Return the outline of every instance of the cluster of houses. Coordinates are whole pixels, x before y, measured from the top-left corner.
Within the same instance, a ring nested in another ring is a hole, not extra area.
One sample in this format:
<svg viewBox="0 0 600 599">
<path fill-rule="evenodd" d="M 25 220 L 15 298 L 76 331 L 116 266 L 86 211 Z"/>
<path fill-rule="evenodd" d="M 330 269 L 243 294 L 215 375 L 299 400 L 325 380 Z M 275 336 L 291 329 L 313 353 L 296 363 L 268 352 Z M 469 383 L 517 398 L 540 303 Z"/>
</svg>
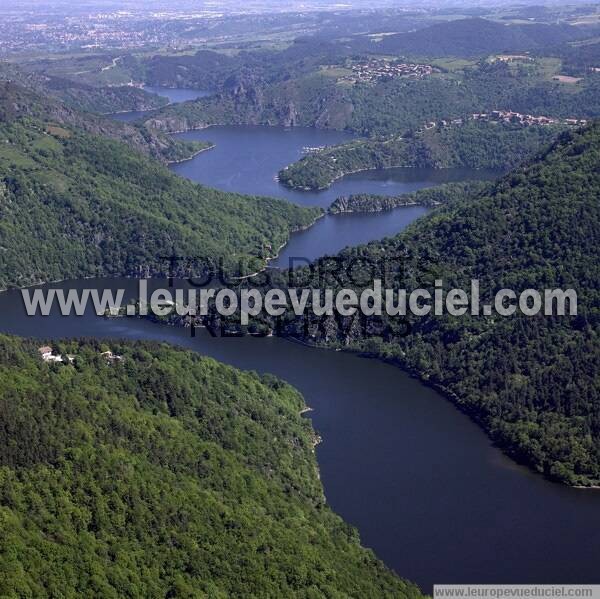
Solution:
<svg viewBox="0 0 600 599">
<path fill-rule="evenodd" d="M 523 114 L 515 111 L 495 110 L 488 113 L 476 113 L 472 114 L 472 119 L 482 121 L 493 121 L 520 124 L 525 126 L 534 125 L 549 125 L 558 123 L 577 126 L 581 126 L 587 124 L 587 119 L 581 119 L 571 118 L 565 119 L 561 119 L 545 116 L 536 116 L 528 114 Z"/>
<path fill-rule="evenodd" d="M 63 362 L 73 363 L 75 359 L 75 356 L 67 354 L 64 358 L 61 354 L 54 353 L 52 348 L 49 346 L 41 346 L 38 350 L 44 362 L 55 363 L 65 363 Z"/>
<path fill-rule="evenodd" d="M 302 149 L 302 153 L 307 154 L 311 154 L 318 153 L 324 150 L 327 146 L 323 145 L 319 146 L 304 146 Z"/>
<path fill-rule="evenodd" d="M 500 122 L 514 124 L 518 124 L 524 126 L 562 124 L 572 126 L 583 126 L 587 124 L 588 120 L 574 118 L 560 119 L 544 116 L 537 116 L 511 111 L 499 110 L 495 110 L 488 113 L 473 113 L 468 119 L 458 118 L 449 120 L 431 121 L 424 124 L 424 130 L 429 130 L 438 127 L 460 126 L 467 120 L 487 122 Z"/>
<path fill-rule="evenodd" d="M 464 119 L 460 118 L 455 118 L 457 119 L 447 120 L 443 119 L 438 122 L 434 121 L 427 122 L 424 126 L 424 130 L 429 130 L 438 127 L 460 126 L 464 123 Z"/>
<path fill-rule="evenodd" d="M 492 61 L 505 62 L 505 63 L 522 62 L 534 62 L 534 58 L 528 55 L 522 54 L 514 54 L 508 55 L 498 55 L 493 58 Z"/>
<path fill-rule="evenodd" d="M 61 355 L 63 354 L 55 353 L 50 346 L 43 346 L 38 348 L 38 351 L 43 361 L 49 363 L 73 363 L 75 360 L 75 356 L 68 354 L 65 356 Z M 106 351 L 99 354 L 111 362 L 122 361 L 123 357 L 119 355 L 115 354 L 111 351 Z"/>
<path fill-rule="evenodd" d="M 390 79 L 402 77 L 422 78 L 432 74 L 434 68 L 430 65 L 420 64 L 402 63 L 379 59 L 373 59 L 368 61 L 355 64 L 351 66 L 352 74 L 344 77 L 341 79 L 354 83 L 374 83 L 383 79 Z"/>
</svg>

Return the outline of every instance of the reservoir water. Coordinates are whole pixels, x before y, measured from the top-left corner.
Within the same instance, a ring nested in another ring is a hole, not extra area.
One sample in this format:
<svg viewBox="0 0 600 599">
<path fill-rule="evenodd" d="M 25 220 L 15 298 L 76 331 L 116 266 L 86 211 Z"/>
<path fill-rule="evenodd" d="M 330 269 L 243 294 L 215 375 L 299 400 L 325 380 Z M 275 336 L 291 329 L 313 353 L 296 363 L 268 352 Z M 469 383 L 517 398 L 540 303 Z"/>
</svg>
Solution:
<svg viewBox="0 0 600 599">
<path fill-rule="evenodd" d="M 359 172 L 341 178 L 326 190 L 310 192 L 289 189 L 275 180 L 278 171 L 303 156 L 303 149 L 339 144 L 352 139 L 352 134 L 346 132 L 308 128 L 293 128 L 258 126 L 214 126 L 201 130 L 180 134 L 183 139 L 215 142 L 215 148 L 198 155 L 191 160 L 171 166 L 173 172 L 200 183 L 225 191 L 280 198 L 302 205 L 327 207 L 339 196 L 360 193 L 371 193 L 385 195 L 398 195 L 446 182 L 470 179 L 487 179 L 497 177 L 499 172 L 462 168 L 444 169 L 414 168 L 399 168 Z M 428 212 L 423 206 L 413 206 L 380 213 L 327 215 L 309 229 L 295 234 L 271 266 L 276 267 L 287 267 L 291 257 L 300 257 L 312 260 L 320 256 L 334 254 L 349 245 L 358 245 L 396 234 L 417 218 Z"/>
<path fill-rule="evenodd" d="M 159 86 L 143 86 L 145 91 L 159 95 L 168 98 L 170 103 L 174 104 L 197 99 L 201 97 L 209 96 L 213 92 L 195 89 L 179 88 L 171 88 Z M 110 115 L 113 119 L 126 122 L 134 121 L 149 115 L 150 111 L 129 111 L 127 112 L 117 113 Z"/>
<path fill-rule="evenodd" d="M 289 128 L 262 126 L 212 126 L 201 130 L 178 134 L 182 139 L 210 141 L 216 143 L 214 148 L 198 155 L 193 159 L 173 166 L 172 171 L 193 180 L 226 191 L 262 196 L 278 197 L 302 205 L 328 207 L 338 196 L 361 193 L 373 193 L 387 195 L 396 195 L 439 184 L 443 182 L 497 176 L 498 172 L 460 168 L 453 169 L 399 168 L 366 171 L 344 176 L 326 190 L 311 192 L 290 189 L 276 181 L 277 172 L 303 156 L 303 149 L 335 145 L 349 141 L 355 137 L 348 132 L 302 127 Z"/>
<path fill-rule="evenodd" d="M 597 583 L 600 576 L 600 491 L 569 488 L 550 482 L 518 466 L 493 447 L 480 429 L 442 397 L 393 366 L 344 353 L 314 349 L 275 338 L 213 338 L 201 329 L 193 339 L 187 329 L 169 327 L 135 319 L 102 319 L 90 313 L 83 317 L 26 317 L 19 290 L 0 294 L 0 331 L 43 339 L 90 336 L 164 341 L 185 347 L 241 368 L 276 374 L 298 388 L 314 411 L 309 414 L 323 441 L 316 450 L 327 499 L 334 510 L 359 529 L 363 545 L 372 548 L 397 574 L 412 580 L 430 593 L 434 583 Z M 136 296 L 136 281 L 89 281 L 51 285 L 66 288 L 128 288 L 127 298 Z"/>
<path fill-rule="evenodd" d="M 102 319 L 89 312 L 84 317 L 26 317 L 19 290 L 0 293 L 0 331 L 43 339 L 93 337 L 156 340 L 177 344 L 241 368 L 276 374 L 298 388 L 314 411 L 309 414 L 323 440 L 316 452 L 327 499 L 334 510 L 359 529 L 362 541 L 400 575 L 418 583 L 428 593 L 434 583 L 599 583 L 600 576 L 600 491 L 568 488 L 548 481 L 514 464 L 492 445 L 480 429 L 442 397 L 393 366 L 343 353 L 314 349 L 275 338 L 212 338 L 203 330 L 193 339 L 186 329 L 162 326 L 135 319 Z M 218 188 L 260 195 L 268 194 L 305 204 L 326 206 L 338 195 L 363 191 L 401 193 L 454 178 L 483 175 L 479 172 L 431 172 L 402 169 L 373 173 L 359 173 L 340 180 L 328 191 L 310 195 L 285 189 L 272 179 L 279 169 L 301 155 L 302 147 L 335 143 L 348 138 L 345 133 L 274 128 L 211 128 L 188 136 L 215 141 L 218 147 L 172 169 L 177 173 Z M 425 211 L 413 206 L 375 215 L 344 215 L 322 218 L 313 228 L 295 235 L 284 251 L 313 258 L 348 245 L 396 233 Z M 132 280 L 114 281 L 87 280 L 48 285 L 59 288 L 127 288 L 126 298 L 135 296 L 137 284 Z"/>
</svg>

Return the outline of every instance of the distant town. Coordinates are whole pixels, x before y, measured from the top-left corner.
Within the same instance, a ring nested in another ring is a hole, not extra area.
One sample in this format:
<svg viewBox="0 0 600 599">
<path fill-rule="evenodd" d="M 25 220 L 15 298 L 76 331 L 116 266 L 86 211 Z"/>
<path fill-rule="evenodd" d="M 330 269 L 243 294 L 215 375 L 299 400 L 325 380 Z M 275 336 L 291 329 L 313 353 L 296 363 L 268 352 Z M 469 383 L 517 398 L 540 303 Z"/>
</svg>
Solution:
<svg viewBox="0 0 600 599">
<path fill-rule="evenodd" d="M 568 118 L 562 119 L 545 116 L 538 116 L 507 110 L 496 110 L 484 113 L 473 113 L 467 119 L 459 118 L 427 122 L 424 127 L 425 131 L 439 127 L 460 126 L 467 120 L 486 122 L 494 122 L 520 125 L 525 127 L 530 126 L 544 126 L 561 124 L 571 126 L 583 126 L 587 124 L 587 119 Z"/>
<path fill-rule="evenodd" d="M 433 66 L 425 64 L 406 63 L 381 59 L 371 59 L 367 61 L 358 63 L 351 66 L 352 74 L 342 77 L 341 80 L 353 83 L 375 83 L 387 79 L 406 77 L 421 79 L 432 74 L 434 70 Z"/>
</svg>

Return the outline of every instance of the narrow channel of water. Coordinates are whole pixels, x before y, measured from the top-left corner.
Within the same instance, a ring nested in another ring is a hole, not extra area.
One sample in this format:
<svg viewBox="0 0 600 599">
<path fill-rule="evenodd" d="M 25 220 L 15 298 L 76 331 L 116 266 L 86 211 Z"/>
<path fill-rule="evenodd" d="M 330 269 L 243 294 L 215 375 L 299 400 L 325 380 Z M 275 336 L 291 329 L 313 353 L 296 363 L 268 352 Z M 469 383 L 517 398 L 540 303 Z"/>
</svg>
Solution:
<svg viewBox="0 0 600 599">
<path fill-rule="evenodd" d="M 143 86 L 145 91 L 159 95 L 168 98 L 170 103 L 179 103 L 196 99 L 212 95 L 211 91 L 183 88 L 171 88 L 159 86 Z M 147 111 L 131 111 L 113 114 L 109 116 L 115 120 L 126 122 L 131 122 L 148 116 L 153 110 Z"/>
</svg>

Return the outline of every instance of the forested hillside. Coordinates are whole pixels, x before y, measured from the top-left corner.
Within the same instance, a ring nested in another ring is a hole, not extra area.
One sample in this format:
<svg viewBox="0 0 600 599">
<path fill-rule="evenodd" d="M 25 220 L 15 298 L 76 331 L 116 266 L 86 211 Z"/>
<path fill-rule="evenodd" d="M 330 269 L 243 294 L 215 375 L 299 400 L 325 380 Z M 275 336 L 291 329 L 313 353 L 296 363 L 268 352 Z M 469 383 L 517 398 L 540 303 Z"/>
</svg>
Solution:
<svg viewBox="0 0 600 599">
<path fill-rule="evenodd" d="M 341 288 L 356 284 L 356 267 L 363 265 L 368 275 L 357 279 L 368 281 L 388 263 L 386 287 L 414 289 L 426 287 L 433 294 L 434 280 L 443 279 L 445 289 L 458 288 L 470 290 L 470 279 L 480 279 L 482 304 L 491 301 L 499 289 L 575 289 L 578 295 L 578 315 L 570 317 L 526 316 L 410 316 L 410 335 L 402 337 L 406 323 L 396 324 L 393 318 L 371 323 L 367 329 L 350 322 L 340 329 L 332 319 L 313 329 L 309 340 L 354 348 L 397 362 L 429 383 L 441 388 L 456 405 L 470 413 L 505 451 L 544 474 L 570 484 L 590 485 L 600 483 L 600 296 L 598 286 L 600 279 L 600 125 L 596 124 L 580 132 L 565 132 L 554 146 L 536 160 L 499 180 L 487 194 L 465 200 L 457 199 L 416 222 L 398 237 L 343 252 L 340 263 L 333 270 L 322 261 L 319 282 L 307 271 L 297 272 L 293 286 L 330 285 Z M 307 339 L 303 322 L 287 322 L 283 333 Z"/>
<path fill-rule="evenodd" d="M 162 165 L 133 151 L 124 144 L 87 133 L 72 125 L 59 125 L 38 106 L 27 104 L 23 111 L 19 102 L 29 97 L 10 95 L 11 100 L 0 105 L 0 289 L 74 277 L 132 275 L 165 270 L 164 256 L 174 255 L 234 259 L 238 256 L 264 256 L 287 240 L 290 231 L 307 225 L 319 214 L 319 210 L 301 208 L 279 200 L 223 193 L 200 186 L 172 174 Z"/>
<path fill-rule="evenodd" d="M 14 68 L 8 69 L 0 63 L 0 123 L 22 117 L 33 117 L 64 126 L 76 127 L 94 135 L 100 135 L 125 143 L 137 152 L 145 154 L 164 163 L 182 160 L 190 157 L 202 147 L 198 143 L 178 140 L 154 130 L 149 129 L 139 124 L 121 122 L 76 110 L 69 105 L 52 96 L 48 83 L 43 84 L 40 80 Z"/>
<path fill-rule="evenodd" d="M 66 342 L 56 349 L 74 356 L 73 365 L 49 365 L 43 362 L 34 343 L 0 336 L 0 429 L 4 432 L 0 456 L 0 595 L 7 597 L 311 597 L 418 597 L 418 588 L 395 577 L 371 552 L 360 547 L 356 532 L 326 507 L 313 450 L 315 435 L 309 422 L 299 415 L 305 403 L 295 390 L 273 377 L 241 372 L 199 356 L 163 345 Z M 112 360 L 101 352 L 113 350 Z"/>
<path fill-rule="evenodd" d="M 437 127 L 431 130 L 384 140 L 358 140 L 310 154 L 279 172 L 279 181 L 293 188 L 308 189 L 322 189 L 328 187 L 332 182 L 346 174 L 365 169 L 400 167 L 431 167 L 435 168 L 466 167 L 477 169 L 509 169 L 517 166 L 553 139 L 561 128 L 554 126 L 526 127 L 500 123 L 484 123 L 470 122 L 462 125 L 453 125 L 449 127 Z"/>
<path fill-rule="evenodd" d="M 549 45 L 579 39 L 588 35 L 585 29 L 564 24 L 551 25 L 539 23 L 529 24 L 505 24 L 481 18 L 470 18 L 450 21 L 432 25 L 413 32 L 388 36 L 378 44 L 372 44 L 373 49 L 384 54 L 397 53 L 420 56 L 444 57 L 451 56 L 467 57 L 484 56 L 497 52 L 518 52 L 529 51 L 549 46 Z"/>
</svg>

